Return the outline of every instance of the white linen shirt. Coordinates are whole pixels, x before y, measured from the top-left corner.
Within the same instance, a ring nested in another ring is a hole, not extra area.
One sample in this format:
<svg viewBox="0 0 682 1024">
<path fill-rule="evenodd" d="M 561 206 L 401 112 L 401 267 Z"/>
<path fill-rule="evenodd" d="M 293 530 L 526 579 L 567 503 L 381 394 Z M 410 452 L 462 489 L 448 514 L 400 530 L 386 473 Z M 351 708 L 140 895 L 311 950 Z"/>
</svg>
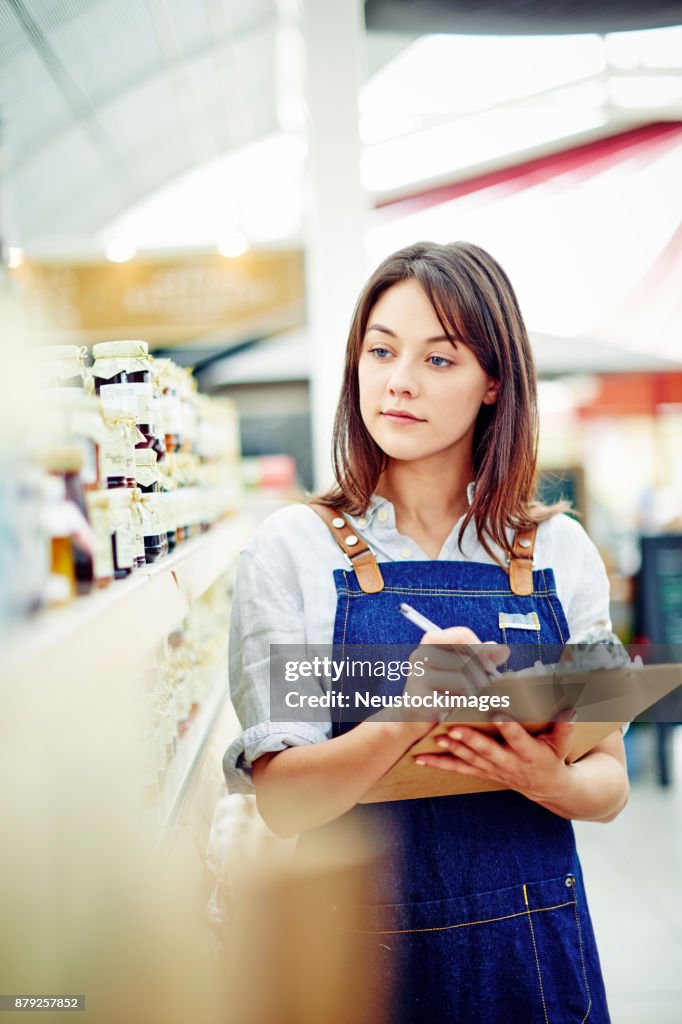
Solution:
<svg viewBox="0 0 682 1024">
<path fill-rule="evenodd" d="M 264 754 L 298 745 L 319 742 L 331 737 L 331 722 L 269 722 L 270 692 L 269 664 L 270 644 L 332 644 L 337 599 L 333 575 L 335 569 L 348 569 L 348 563 L 323 520 L 308 506 L 298 503 L 276 511 L 263 522 L 241 554 L 237 571 L 230 628 L 229 667 L 231 697 L 243 730 L 227 749 L 222 766 L 230 792 L 252 792 L 251 764 Z M 538 526 L 533 567 L 554 570 L 557 592 L 569 625 L 570 641 L 579 640 L 592 627 L 601 626 L 611 630 L 607 571 L 595 546 L 577 521 L 561 513 Z M 346 516 L 353 528 L 372 548 L 379 561 L 431 560 L 413 539 L 397 532 L 394 506 L 386 499 L 375 495 L 364 517 Z M 468 524 L 460 551 L 458 541 L 461 519 L 453 527 L 438 556 L 438 561 L 469 561 L 496 564 L 477 539 L 474 521 Z M 471 483 L 466 494 L 470 503 L 474 489 Z M 496 555 L 504 561 L 504 554 L 493 546 Z"/>
</svg>

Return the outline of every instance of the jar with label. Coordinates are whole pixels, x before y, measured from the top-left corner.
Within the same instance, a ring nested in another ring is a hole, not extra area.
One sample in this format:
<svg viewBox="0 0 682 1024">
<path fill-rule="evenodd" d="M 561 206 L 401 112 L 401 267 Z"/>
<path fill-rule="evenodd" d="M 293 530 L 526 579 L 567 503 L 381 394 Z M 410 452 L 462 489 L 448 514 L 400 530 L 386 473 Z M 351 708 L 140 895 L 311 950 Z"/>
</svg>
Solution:
<svg viewBox="0 0 682 1024">
<path fill-rule="evenodd" d="M 136 445 L 143 436 L 137 429 L 134 414 L 128 412 L 110 416 L 104 408 L 104 422 L 108 431 L 106 439 L 100 446 L 99 454 L 100 470 L 100 479 L 103 486 L 114 489 L 122 487 L 131 488 L 135 487 L 135 455 Z"/>
<path fill-rule="evenodd" d="M 133 564 L 134 568 L 140 568 L 146 564 L 144 537 L 144 508 L 143 495 L 139 488 L 135 487 L 131 493 L 131 507 L 133 531 L 133 539 L 134 553 Z"/>
<path fill-rule="evenodd" d="M 153 359 L 152 366 L 153 408 L 154 436 L 153 449 L 157 454 L 158 461 L 162 461 L 165 457 L 167 452 L 166 437 L 166 409 L 163 398 L 163 378 L 164 364 L 171 364 L 171 359 Z"/>
<path fill-rule="evenodd" d="M 86 504 L 91 528 L 94 536 L 93 567 L 95 585 L 99 588 L 107 587 L 114 577 L 114 571 L 111 528 L 110 530 L 109 494 L 108 490 L 87 490 L 85 496 Z"/>
<path fill-rule="evenodd" d="M 152 360 L 148 352 L 148 344 L 143 341 L 116 341 L 96 344 L 93 348 L 94 363 L 92 372 L 96 391 L 102 402 L 107 419 L 127 412 L 134 415 L 137 427 L 144 438 L 135 447 L 151 447 L 154 441 L 152 371 Z"/>
<path fill-rule="evenodd" d="M 77 446 L 82 454 L 81 481 L 85 490 L 98 489 L 101 485 L 103 475 L 101 465 L 101 450 L 111 443 L 114 436 L 114 431 L 103 418 L 99 399 L 74 390 L 68 395 L 61 393 L 56 397 L 57 405 L 53 408 L 49 408 L 56 430 L 60 431 L 68 440 L 69 445 Z"/>
<path fill-rule="evenodd" d="M 178 392 L 178 368 L 169 358 L 154 359 L 153 373 L 158 382 L 161 393 L 161 401 L 165 446 L 167 452 L 171 453 L 180 449 L 182 442 L 181 432 L 182 424 L 182 414 L 180 398 Z"/>
<path fill-rule="evenodd" d="M 127 488 L 119 488 L 106 491 L 109 511 L 109 524 L 112 547 L 112 553 L 115 579 L 120 579 L 129 576 L 133 570 L 135 555 L 131 501 L 132 491 Z"/>
<path fill-rule="evenodd" d="M 40 452 L 39 460 L 44 469 L 52 476 L 62 481 L 71 526 L 70 533 L 70 544 L 76 589 L 79 594 L 86 594 L 91 591 L 94 579 L 93 553 L 94 549 L 94 535 L 89 522 L 81 474 L 83 463 L 83 455 L 81 450 L 74 446 L 54 447 Z"/>
<path fill-rule="evenodd" d="M 83 391 L 85 375 L 85 359 L 87 355 L 87 348 L 75 345 L 64 345 L 60 346 L 44 346 L 34 350 L 38 366 L 38 377 L 41 387 L 53 389 L 70 393 Z"/>
<path fill-rule="evenodd" d="M 160 506 L 161 488 L 161 475 L 157 466 L 157 456 L 155 451 L 151 449 L 136 450 L 136 477 L 137 487 L 141 493 L 139 504 L 142 521 L 145 557 L 147 562 L 152 562 L 168 552 L 168 542 L 162 519 L 162 510 Z"/>
<path fill-rule="evenodd" d="M 168 487 L 168 477 L 162 476 L 161 490 L 158 496 L 158 501 L 160 524 L 160 528 L 165 534 L 169 552 L 174 550 L 177 544 L 177 538 L 173 506 L 175 492 Z"/>
</svg>

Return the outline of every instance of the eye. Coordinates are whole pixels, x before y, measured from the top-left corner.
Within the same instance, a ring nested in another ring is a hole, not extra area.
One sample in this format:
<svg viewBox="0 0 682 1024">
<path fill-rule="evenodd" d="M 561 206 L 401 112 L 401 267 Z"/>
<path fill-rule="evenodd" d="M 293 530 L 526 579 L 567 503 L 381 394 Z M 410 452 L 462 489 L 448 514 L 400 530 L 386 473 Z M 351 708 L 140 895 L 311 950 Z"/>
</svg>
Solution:
<svg viewBox="0 0 682 1024">
<path fill-rule="evenodd" d="M 434 366 L 438 368 L 445 367 L 453 365 L 451 361 L 444 357 L 439 355 L 434 355 L 429 357 L 428 361 Z"/>
<path fill-rule="evenodd" d="M 388 349 L 384 348 L 380 346 L 376 346 L 369 351 L 376 356 L 377 359 L 382 360 L 391 354 Z"/>
</svg>

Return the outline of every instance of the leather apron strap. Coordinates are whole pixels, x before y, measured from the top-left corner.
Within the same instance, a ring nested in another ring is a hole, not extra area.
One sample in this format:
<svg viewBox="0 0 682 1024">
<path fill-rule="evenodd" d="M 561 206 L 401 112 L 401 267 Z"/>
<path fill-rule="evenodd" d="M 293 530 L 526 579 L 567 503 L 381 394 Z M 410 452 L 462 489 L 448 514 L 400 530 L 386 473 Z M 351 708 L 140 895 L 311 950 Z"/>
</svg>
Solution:
<svg viewBox="0 0 682 1024">
<path fill-rule="evenodd" d="M 309 506 L 326 524 L 333 538 L 348 560 L 354 570 L 361 590 L 366 593 L 378 593 L 384 589 L 384 581 L 376 557 L 362 537 L 356 534 L 343 515 L 321 504 L 310 502 Z M 533 579 L 532 575 L 533 559 L 537 530 L 537 526 L 530 529 L 516 532 L 509 561 L 509 582 L 511 591 L 518 596 L 530 596 L 533 592 Z"/>
<path fill-rule="evenodd" d="M 509 561 L 509 579 L 511 592 L 519 596 L 530 596 L 533 592 L 533 579 L 532 572 L 534 551 L 537 532 L 537 525 L 527 530 L 518 531 L 515 536 Z"/>
<path fill-rule="evenodd" d="M 318 514 L 326 524 L 333 538 L 343 552 L 355 572 L 358 583 L 364 593 L 378 593 L 384 589 L 384 581 L 376 557 L 364 540 L 356 533 L 343 515 L 323 505 L 310 502 L 309 507 Z"/>
</svg>

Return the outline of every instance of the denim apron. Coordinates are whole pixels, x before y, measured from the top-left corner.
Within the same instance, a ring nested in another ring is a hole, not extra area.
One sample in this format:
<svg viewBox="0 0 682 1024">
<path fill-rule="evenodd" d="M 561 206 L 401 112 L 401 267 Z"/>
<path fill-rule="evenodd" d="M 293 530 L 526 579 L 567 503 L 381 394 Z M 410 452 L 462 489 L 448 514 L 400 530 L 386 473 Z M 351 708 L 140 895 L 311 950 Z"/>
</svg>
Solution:
<svg viewBox="0 0 682 1024">
<path fill-rule="evenodd" d="M 574 1024 L 610 1021 L 572 824 L 517 793 L 506 791 L 358 805 L 348 813 L 387 853 L 372 881 L 371 905 L 358 908 L 358 927 L 353 940 L 393 993 L 389 1024 Z M 551 569 L 533 571 L 533 594 L 516 597 L 504 570 L 495 565 L 439 561 L 380 563 L 385 588 L 376 594 L 363 593 L 353 570 L 334 571 L 337 599 L 334 638 L 335 657 L 349 644 L 419 644 L 422 632 L 398 613 L 398 604 L 405 600 L 439 626 L 468 625 L 482 640 L 511 644 L 513 666 L 521 667 L 512 645 L 537 643 L 535 650 L 524 646 L 526 665 L 544 655 L 552 661 L 551 645 L 566 643 L 569 632 Z M 354 725 L 333 720 L 333 737 Z"/>
</svg>

